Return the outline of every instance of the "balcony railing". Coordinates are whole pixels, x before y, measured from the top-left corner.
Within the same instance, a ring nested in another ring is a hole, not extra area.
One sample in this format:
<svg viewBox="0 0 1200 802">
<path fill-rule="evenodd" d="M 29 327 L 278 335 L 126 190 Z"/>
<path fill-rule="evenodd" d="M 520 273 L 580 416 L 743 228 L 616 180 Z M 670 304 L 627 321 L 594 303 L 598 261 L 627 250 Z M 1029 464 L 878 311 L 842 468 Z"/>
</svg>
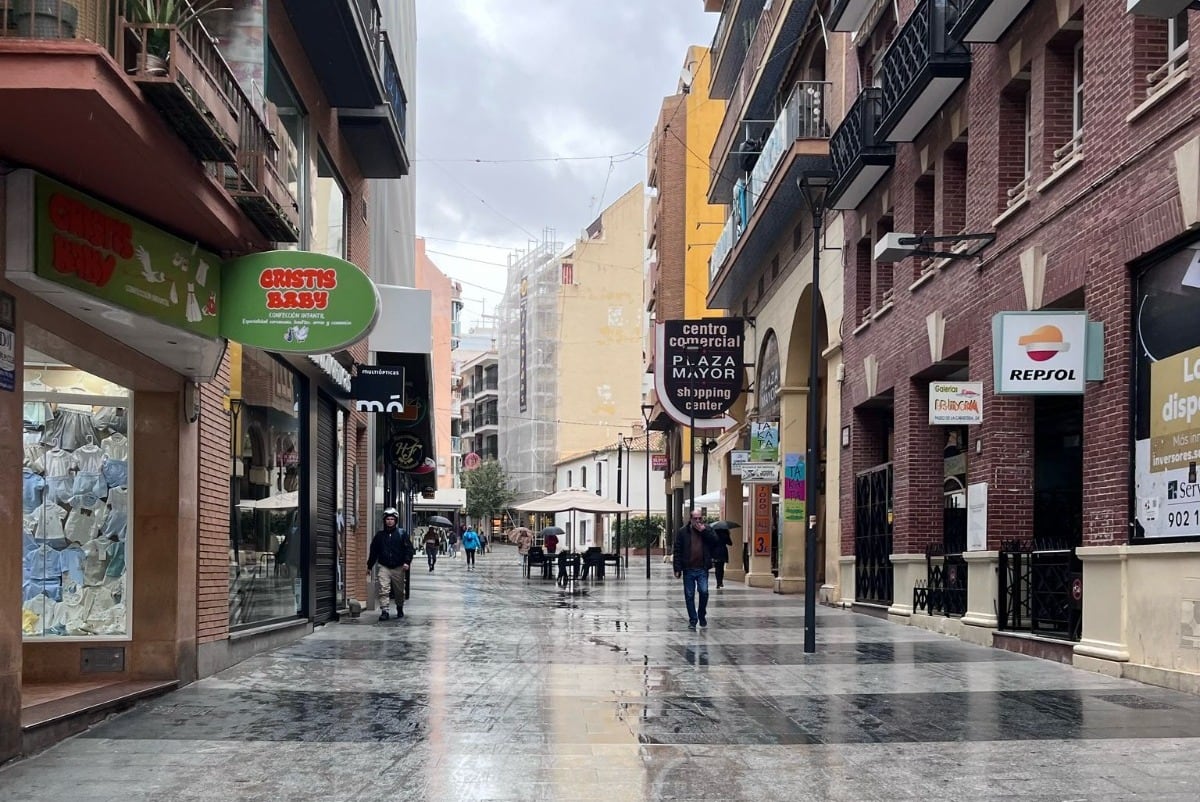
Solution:
<svg viewBox="0 0 1200 802">
<path fill-rule="evenodd" d="M 724 226 L 713 248 L 709 262 L 710 286 L 720 271 L 735 242 L 735 217 L 731 213 L 727 218 Z"/>
<path fill-rule="evenodd" d="M 830 153 L 836 179 L 829 193 L 829 201 L 834 209 L 847 210 L 856 208 L 870 191 L 893 165 L 895 158 L 895 145 L 876 137 L 876 124 L 882 109 L 881 89 L 870 87 L 861 92 L 830 139 Z"/>
<path fill-rule="evenodd" d="M 125 22 L 123 34 L 118 40 L 117 59 L 197 158 L 204 161 L 235 162 L 239 135 L 238 111 L 235 104 L 238 88 L 237 80 L 216 45 L 215 40 L 200 21 L 194 21 L 184 29 L 173 25 Z"/>
<path fill-rule="evenodd" d="M 47 40 L 78 39 L 90 41 L 101 46 L 111 54 L 115 53 L 117 21 L 123 14 L 124 0 L 72 0 L 68 2 L 15 2 L 11 0 L 0 0 L 0 38 L 14 38 Z"/>
<path fill-rule="evenodd" d="M 299 212 L 297 200 L 285 178 L 289 163 L 295 159 L 295 147 L 286 129 L 278 118 L 274 105 L 264 99 L 263 104 L 266 120 L 259 116 L 247 96 L 239 91 L 238 105 L 241 131 L 237 162 L 233 165 L 225 165 L 222 175 L 226 188 L 266 237 L 275 242 L 296 242 L 299 238 Z"/>
<path fill-rule="evenodd" d="M 970 50 L 952 37 L 949 32 L 956 20 L 957 10 L 946 0 L 922 0 L 906 21 L 884 54 L 882 68 L 883 114 L 879 122 L 878 132 L 881 137 L 896 142 L 913 141 L 969 74 L 971 61 Z"/>
<path fill-rule="evenodd" d="M 826 111 L 831 84 L 827 82 L 804 81 L 797 82 L 763 147 L 762 151 L 752 171 L 749 184 L 751 204 L 751 213 L 769 185 L 771 177 L 779 163 L 788 152 L 794 142 L 803 139 L 829 139 L 830 130 L 826 117 Z"/>
</svg>

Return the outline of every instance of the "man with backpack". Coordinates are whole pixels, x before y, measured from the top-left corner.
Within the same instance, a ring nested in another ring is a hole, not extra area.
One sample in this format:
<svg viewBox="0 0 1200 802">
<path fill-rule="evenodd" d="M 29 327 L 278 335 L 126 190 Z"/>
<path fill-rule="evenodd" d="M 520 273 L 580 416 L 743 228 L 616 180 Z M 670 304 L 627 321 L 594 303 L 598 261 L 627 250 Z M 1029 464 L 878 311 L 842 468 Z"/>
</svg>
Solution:
<svg viewBox="0 0 1200 802">
<path fill-rule="evenodd" d="M 378 564 L 377 587 L 380 610 L 379 621 L 389 620 L 388 603 L 389 591 L 396 605 L 398 618 L 404 618 L 403 608 L 405 597 L 405 576 L 410 567 L 415 551 L 410 537 L 406 531 L 398 526 L 399 514 L 396 509 L 389 507 L 383 511 L 383 528 L 376 533 L 370 545 L 367 568 L 368 577 Z"/>
</svg>

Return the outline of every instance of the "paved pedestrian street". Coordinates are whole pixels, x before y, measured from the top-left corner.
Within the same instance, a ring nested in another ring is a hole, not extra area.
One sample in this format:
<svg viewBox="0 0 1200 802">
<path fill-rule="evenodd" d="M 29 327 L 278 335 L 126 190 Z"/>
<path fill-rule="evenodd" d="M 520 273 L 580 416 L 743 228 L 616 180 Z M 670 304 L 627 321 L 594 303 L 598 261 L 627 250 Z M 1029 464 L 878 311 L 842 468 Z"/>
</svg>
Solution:
<svg viewBox="0 0 1200 802">
<path fill-rule="evenodd" d="M 803 600 L 732 585 L 712 594 L 708 630 L 688 631 L 679 585 L 659 562 L 648 584 L 636 557 L 630 577 L 560 589 L 552 582 L 522 578 L 514 550 L 501 546 L 468 575 L 461 559 L 440 559 L 435 572 L 415 571 L 407 618 L 380 623 L 375 613 L 322 628 L 306 639 L 139 706 L 43 753 L 0 769 L 0 799 L 93 801 L 266 800 L 893 800 L 905 799 L 1188 800 L 1200 799 L 1200 699 L 952 639 L 845 611 L 818 609 L 818 653 L 803 654 Z"/>
</svg>

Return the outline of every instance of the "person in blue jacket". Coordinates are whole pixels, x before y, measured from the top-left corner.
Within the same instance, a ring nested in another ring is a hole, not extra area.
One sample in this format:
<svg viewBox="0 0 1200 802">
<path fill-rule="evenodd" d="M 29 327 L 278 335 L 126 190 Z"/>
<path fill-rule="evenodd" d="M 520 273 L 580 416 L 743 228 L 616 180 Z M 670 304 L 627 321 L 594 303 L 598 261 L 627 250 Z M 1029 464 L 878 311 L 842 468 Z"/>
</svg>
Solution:
<svg viewBox="0 0 1200 802">
<path fill-rule="evenodd" d="M 475 567 L 475 556 L 481 542 L 478 534 L 473 527 L 468 527 L 462 536 L 462 544 L 466 557 L 468 571 L 474 571 Z"/>
</svg>

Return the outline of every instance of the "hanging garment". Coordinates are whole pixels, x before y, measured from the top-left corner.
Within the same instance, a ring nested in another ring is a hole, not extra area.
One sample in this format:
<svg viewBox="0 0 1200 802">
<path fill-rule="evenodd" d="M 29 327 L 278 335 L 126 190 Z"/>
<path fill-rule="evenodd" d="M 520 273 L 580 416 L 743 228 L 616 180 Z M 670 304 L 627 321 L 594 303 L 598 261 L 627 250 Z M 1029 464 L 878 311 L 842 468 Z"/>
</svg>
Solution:
<svg viewBox="0 0 1200 802">
<path fill-rule="evenodd" d="M 107 551 L 107 561 L 105 573 L 107 578 L 115 578 L 123 576 L 126 568 L 125 553 L 125 542 L 118 541 L 109 544 Z"/>
<path fill-rule="evenodd" d="M 61 540 L 65 540 L 65 534 L 63 528 L 63 521 L 67 511 L 49 499 L 30 514 L 34 522 L 33 532 L 37 540 L 43 542 Z"/>
<path fill-rule="evenodd" d="M 187 286 L 186 315 L 186 320 L 192 323 L 196 323 L 203 320 L 203 316 L 196 298 L 194 284 L 190 283 Z"/>
<path fill-rule="evenodd" d="M 75 475 L 70 503 L 75 506 L 95 507 L 97 502 L 91 499 L 102 499 L 108 495 L 108 485 L 101 472 L 106 456 L 101 448 L 91 443 L 79 448 L 73 454 L 79 472 Z"/>
<path fill-rule="evenodd" d="M 123 488 L 112 488 L 109 493 L 108 504 L 109 511 L 100 532 L 105 536 L 114 537 L 124 540 L 128 523 L 128 490 Z"/>
<path fill-rule="evenodd" d="M 74 543 L 84 543 L 92 539 L 98 532 L 95 517 L 91 509 L 75 506 L 69 514 L 64 527 L 65 538 Z"/>
<path fill-rule="evenodd" d="M 23 470 L 22 487 L 22 508 L 23 514 L 30 514 L 43 503 L 43 497 L 46 487 L 46 482 L 44 478 L 26 466 Z"/>
<path fill-rule="evenodd" d="M 45 444 L 71 451 L 89 443 L 99 442 L 100 438 L 92 420 L 92 413 L 89 407 L 86 411 L 69 408 L 64 404 L 59 404 L 55 418 L 47 423 L 42 439 Z"/>
<path fill-rule="evenodd" d="M 129 456 L 129 443 L 128 438 L 124 435 L 119 433 L 115 433 L 104 439 L 101 443 L 101 448 L 109 460 L 127 461 Z"/>
<path fill-rule="evenodd" d="M 25 628 L 24 623 L 27 619 L 23 615 L 23 631 L 27 634 L 39 634 L 47 630 L 58 621 L 58 600 L 42 594 L 37 594 L 24 602 L 22 606 L 23 611 L 30 613 L 35 617 L 31 628 Z"/>
<path fill-rule="evenodd" d="M 116 407 L 97 407 L 92 414 L 92 422 L 96 429 L 115 432 L 125 430 L 123 409 Z"/>
<path fill-rule="evenodd" d="M 37 473 L 41 474 L 45 472 L 44 458 L 45 448 L 38 442 L 31 443 L 27 440 L 23 445 L 24 455 L 24 466 Z M 40 435 L 36 435 L 37 439 L 40 440 Z"/>
<path fill-rule="evenodd" d="M 28 579 L 46 579 L 53 578 L 60 579 L 63 572 L 60 552 L 44 544 L 25 555 L 23 561 L 23 575 Z"/>
<path fill-rule="evenodd" d="M 45 452 L 43 459 L 47 477 L 67 476 L 76 465 L 75 459 L 70 452 L 61 448 L 55 448 Z"/>
<path fill-rule="evenodd" d="M 107 548 L 110 542 L 104 537 L 98 537 L 88 542 L 82 546 L 84 557 L 82 568 L 84 577 L 84 585 L 89 586 L 99 585 L 104 581 L 107 556 Z"/>
<path fill-rule="evenodd" d="M 61 599 L 61 577 L 53 577 L 44 579 L 28 578 L 23 581 L 23 600 L 27 601 L 44 595 L 51 600 L 56 602 Z"/>
<path fill-rule="evenodd" d="M 101 475 L 105 484 L 109 488 L 126 488 L 128 485 L 128 461 L 122 460 L 111 459 L 106 461 L 102 467 Z"/>
<path fill-rule="evenodd" d="M 84 578 L 83 565 L 86 558 L 81 545 L 73 544 L 60 553 L 62 573 L 79 586 L 84 584 Z"/>
<path fill-rule="evenodd" d="M 32 401 L 23 403 L 23 424 L 25 429 L 30 430 L 39 430 L 43 428 L 49 420 L 53 419 L 53 412 L 49 404 L 43 401 Z"/>
<path fill-rule="evenodd" d="M 35 538 L 32 530 L 33 528 L 27 518 L 24 521 L 22 535 L 22 556 L 23 556 L 36 549 L 41 545 Z"/>
</svg>

